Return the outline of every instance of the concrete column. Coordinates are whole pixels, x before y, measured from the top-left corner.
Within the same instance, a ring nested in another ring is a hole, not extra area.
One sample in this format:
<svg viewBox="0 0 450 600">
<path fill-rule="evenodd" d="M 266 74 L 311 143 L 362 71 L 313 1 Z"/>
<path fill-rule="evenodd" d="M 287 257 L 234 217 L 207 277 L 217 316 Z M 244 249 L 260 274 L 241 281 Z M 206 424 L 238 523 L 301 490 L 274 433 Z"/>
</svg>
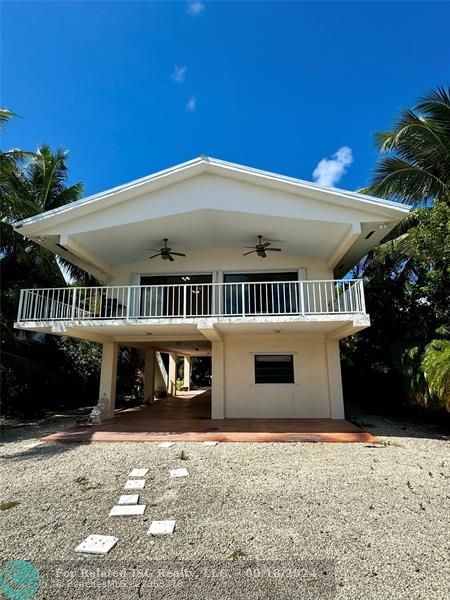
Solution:
<svg viewBox="0 0 450 600">
<path fill-rule="evenodd" d="M 189 390 L 190 390 L 191 372 L 191 357 L 189 356 L 184 356 L 184 379 L 183 386 Z"/>
<path fill-rule="evenodd" d="M 168 391 L 168 386 L 166 383 L 166 379 L 162 372 L 163 367 L 165 375 L 166 373 L 165 368 L 164 368 L 161 357 L 159 352 L 155 352 L 155 377 L 154 381 L 155 391 Z"/>
<path fill-rule="evenodd" d="M 144 404 L 152 404 L 154 400 L 155 384 L 155 352 L 153 348 L 148 348 L 145 352 L 144 380 Z"/>
<path fill-rule="evenodd" d="M 169 353 L 169 360 L 168 383 L 168 393 L 174 396 L 176 395 L 176 371 L 177 353 Z"/>
<path fill-rule="evenodd" d="M 99 395 L 99 402 L 98 407 L 99 411 L 98 420 L 104 420 L 113 417 L 115 408 L 116 396 L 117 370 L 118 348 L 118 344 L 114 342 L 103 343 Z"/>
<path fill-rule="evenodd" d="M 345 419 L 342 383 L 339 344 L 338 340 L 330 340 L 326 339 L 326 352 L 328 376 L 330 411 L 331 419 Z"/>
<path fill-rule="evenodd" d="M 211 417 L 214 419 L 223 419 L 225 415 L 224 405 L 225 401 L 225 382 L 224 373 L 225 369 L 224 352 L 224 343 L 221 341 L 215 341 L 211 343 L 212 373 L 212 396 Z"/>
</svg>

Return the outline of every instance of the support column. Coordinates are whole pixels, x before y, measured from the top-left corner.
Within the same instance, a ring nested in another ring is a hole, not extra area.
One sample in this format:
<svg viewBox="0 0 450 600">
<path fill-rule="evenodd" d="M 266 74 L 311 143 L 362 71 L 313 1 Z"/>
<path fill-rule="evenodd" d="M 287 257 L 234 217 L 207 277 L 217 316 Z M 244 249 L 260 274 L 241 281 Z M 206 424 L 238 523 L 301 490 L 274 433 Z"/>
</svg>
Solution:
<svg viewBox="0 0 450 600">
<path fill-rule="evenodd" d="M 154 400 L 155 384 L 155 352 L 153 348 L 147 348 L 145 352 L 144 380 L 144 404 L 152 404 Z"/>
<path fill-rule="evenodd" d="M 168 394 L 175 396 L 176 394 L 176 373 L 177 353 L 169 353 L 169 360 L 168 383 Z"/>
<path fill-rule="evenodd" d="M 116 396 L 117 370 L 118 348 L 118 344 L 114 342 L 105 342 L 103 345 L 100 380 L 99 393 L 99 400 L 97 405 L 93 410 L 91 414 L 91 419 L 95 422 L 99 422 L 113 417 L 115 408 Z"/>
<path fill-rule="evenodd" d="M 339 341 L 327 339 L 325 343 L 326 345 L 326 350 L 328 377 L 330 409 L 330 413 L 331 419 L 345 419 L 342 382 L 339 345 Z"/>
<path fill-rule="evenodd" d="M 211 343 L 212 373 L 212 393 L 211 416 L 212 419 L 224 419 L 225 415 L 225 388 L 225 376 L 224 343 L 221 341 L 214 341 Z"/>
<path fill-rule="evenodd" d="M 189 356 L 184 356 L 184 378 L 183 385 L 185 389 L 186 387 L 188 391 L 190 390 L 191 372 L 191 357 Z"/>
</svg>

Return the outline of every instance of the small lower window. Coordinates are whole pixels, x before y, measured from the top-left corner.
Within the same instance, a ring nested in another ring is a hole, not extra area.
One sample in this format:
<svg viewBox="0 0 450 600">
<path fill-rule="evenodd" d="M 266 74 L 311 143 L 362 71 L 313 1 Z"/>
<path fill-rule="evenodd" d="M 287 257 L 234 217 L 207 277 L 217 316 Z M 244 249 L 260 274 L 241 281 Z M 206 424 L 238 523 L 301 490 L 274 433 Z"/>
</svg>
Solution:
<svg viewBox="0 0 450 600">
<path fill-rule="evenodd" d="M 255 355 L 255 384 L 273 384 L 294 383 L 294 376 L 293 355 L 286 355 Z"/>
</svg>

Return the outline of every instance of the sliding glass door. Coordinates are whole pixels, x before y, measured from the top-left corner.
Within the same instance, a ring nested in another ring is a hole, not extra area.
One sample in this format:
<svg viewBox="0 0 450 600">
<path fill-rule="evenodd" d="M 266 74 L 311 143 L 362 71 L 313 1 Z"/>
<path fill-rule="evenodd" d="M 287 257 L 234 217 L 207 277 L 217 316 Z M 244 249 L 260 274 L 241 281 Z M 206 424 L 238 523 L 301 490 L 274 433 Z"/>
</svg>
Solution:
<svg viewBox="0 0 450 600">
<path fill-rule="evenodd" d="M 211 312 L 212 302 L 212 290 L 210 285 L 203 285 L 212 283 L 212 274 L 198 275 L 181 274 L 183 275 L 176 275 L 141 276 L 141 283 L 141 315 L 150 317 L 208 316 Z"/>
<path fill-rule="evenodd" d="M 224 275 L 224 282 L 231 285 L 225 286 L 224 297 L 225 314 L 232 315 L 261 315 L 294 314 L 299 310 L 298 272 L 277 272 L 275 273 L 240 273 Z"/>
</svg>

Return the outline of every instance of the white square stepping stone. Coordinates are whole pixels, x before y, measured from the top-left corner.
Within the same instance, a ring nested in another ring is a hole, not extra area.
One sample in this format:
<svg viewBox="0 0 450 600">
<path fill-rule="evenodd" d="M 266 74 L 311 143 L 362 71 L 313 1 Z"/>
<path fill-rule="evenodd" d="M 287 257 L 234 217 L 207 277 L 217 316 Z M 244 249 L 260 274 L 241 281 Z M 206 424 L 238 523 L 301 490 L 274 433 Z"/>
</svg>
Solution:
<svg viewBox="0 0 450 600">
<path fill-rule="evenodd" d="M 139 500 L 139 494 L 131 494 L 129 495 L 121 495 L 119 499 L 117 504 L 120 505 L 134 505 L 138 504 Z"/>
<path fill-rule="evenodd" d="M 211 447 L 215 446 L 220 442 L 216 441 L 204 441 L 203 444 L 205 446 Z"/>
<path fill-rule="evenodd" d="M 137 480 L 128 480 L 125 484 L 124 489 L 127 490 L 140 490 L 144 489 L 146 481 L 145 479 L 139 479 Z"/>
<path fill-rule="evenodd" d="M 93 534 L 90 535 L 82 542 L 75 548 L 75 552 L 82 553 L 102 555 L 108 554 L 113 547 L 117 544 L 118 538 L 111 536 Z"/>
<path fill-rule="evenodd" d="M 110 510 L 109 516 L 142 516 L 145 511 L 146 505 L 116 505 Z"/>
<path fill-rule="evenodd" d="M 149 470 L 150 469 L 133 469 L 129 474 L 128 476 L 131 477 L 145 477 L 147 474 Z"/>
<path fill-rule="evenodd" d="M 167 441 L 163 441 L 165 442 L 161 442 L 158 446 L 160 448 L 170 448 L 174 446 L 175 446 L 175 442 Z"/>
<path fill-rule="evenodd" d="M 170 478 L 186 477 L 189 475 L 188 470 L 185 468 L 180 468 L 176 469 L 169 470 Z"/>
<path fill-rule="evenodd" d="M 154 536 L 169 535 L 174 532 L 175 528 L 176 520 L 167 520 L 165 521 L 153 521 L 148 531 L 148 534 Z"/>
</svg>

